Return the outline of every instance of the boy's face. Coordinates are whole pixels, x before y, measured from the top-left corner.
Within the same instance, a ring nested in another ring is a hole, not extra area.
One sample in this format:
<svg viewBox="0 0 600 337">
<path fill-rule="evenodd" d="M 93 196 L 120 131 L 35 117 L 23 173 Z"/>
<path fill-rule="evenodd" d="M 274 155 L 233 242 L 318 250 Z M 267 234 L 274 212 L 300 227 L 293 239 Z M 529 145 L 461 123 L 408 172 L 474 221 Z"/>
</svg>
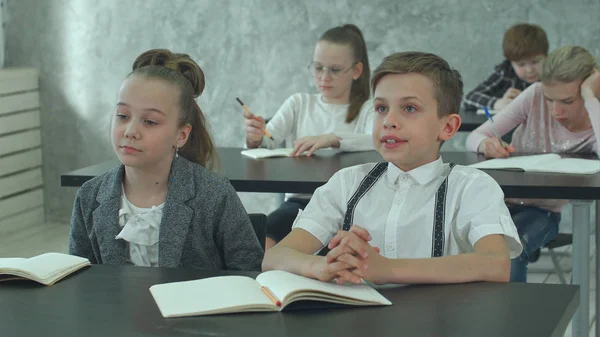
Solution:
<svg viewBox="0 0 600 337">
<path fill-rule="evenodd" d="M 533 83 L 538 81 L 540 76 L 541 68 L 542 63 L 546 55 L 540 54 L 535 56 L 521 60 L 517 61 L 511 61 L 511 64 L 515 72 L 520 79 L 528 83 Z"/>
<path fill-rule="evenodd" d="M 374 97 L 374 105 L 375 117 L 372 135 L 376 148 L 386 161 L 391 162 L 405 172 L 436 160 L 439 154 L 439 147 L 440 141 L 450 139 L 457 130 L 460 124 L 460 117 L 455 114 L 438 118 L 438 103 L 434 95 L 434 84 L 428 77 L 415 73 L 389 74 L 381 78 L 375 90 Z"/>
</svg>

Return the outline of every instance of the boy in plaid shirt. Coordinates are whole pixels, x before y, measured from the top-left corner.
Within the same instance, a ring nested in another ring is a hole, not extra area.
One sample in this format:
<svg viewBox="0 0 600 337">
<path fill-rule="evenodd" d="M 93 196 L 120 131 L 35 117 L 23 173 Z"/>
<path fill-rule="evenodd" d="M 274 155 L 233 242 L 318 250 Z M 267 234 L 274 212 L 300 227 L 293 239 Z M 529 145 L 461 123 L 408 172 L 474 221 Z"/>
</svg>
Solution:
<svg viewBox="0 0 600 337">
<path fill-rule="evenodd" d="M 465 109 L 476 109 L 485 107 L 496 110 L 500 110 L 510 103 L 517 95 L 531 84 L 538 81 L 541 65 L 548 53 L 548 40 L 545 32 L 539 25 L 525 24 L 518 24 L 511 27 L 505 32 L 503 40 L 503 52 L 505 60 L 496 66 L 494 72 L 484 81 L 465 96 L 464 103 Z"/>
</svg>

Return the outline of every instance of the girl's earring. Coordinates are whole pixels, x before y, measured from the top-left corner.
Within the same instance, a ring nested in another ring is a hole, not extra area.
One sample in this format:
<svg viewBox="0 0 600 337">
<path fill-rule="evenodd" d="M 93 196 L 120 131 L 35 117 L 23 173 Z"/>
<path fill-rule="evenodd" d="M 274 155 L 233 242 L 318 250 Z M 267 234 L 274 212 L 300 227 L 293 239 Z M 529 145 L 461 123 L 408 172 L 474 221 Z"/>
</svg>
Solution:
<svg viewBox="0 0 600 337">
<path fill-rule="evenodd" d="M 179 148 L 179 147 L 180 146 L 176 145 L 175 156 L 176 158 L 180 156 L 178 154 Z"/>
</svg>

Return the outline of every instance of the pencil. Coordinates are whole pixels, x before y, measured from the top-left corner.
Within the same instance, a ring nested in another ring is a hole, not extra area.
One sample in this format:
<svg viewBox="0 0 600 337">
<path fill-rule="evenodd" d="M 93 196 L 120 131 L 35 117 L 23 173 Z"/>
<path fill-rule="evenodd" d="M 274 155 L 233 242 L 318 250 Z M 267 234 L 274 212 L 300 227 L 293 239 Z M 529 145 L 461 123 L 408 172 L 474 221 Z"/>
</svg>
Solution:
<svg viewBox="0 0 600 337">
<path fill-rule="evenodd" d="M 262 286 L 261 288 L 262 290 L 265 294 L 276 306 L 281 307 L 281 303 L 272 293 L 268 287 Z"/>
<path fill-rule="evenodd" d="M 236 97 L 236 99 L 239 103 L 244 109 L 247 113 L 254 115 L 251 111 L 240 99 Z M 272 140 L 274 140 L 274 139 L 268 130 L 267 131 L 265 127 L 263 130 L 266 136 Z M 254 117 L 255 120 L 258 120 L 256 119 L 258 118 Z"/>
<path fill-rule="evenodd" d="M 495 125 L 492 117 L 487 108 L 488 107 L 483 107 L 486 117 L 489 119 L 492 129 L 499 140 L 503 148 L 506 148 L 506 143 L 502 141 L 502 139 L 497 130 L 495 127 Z"/>
</svg>

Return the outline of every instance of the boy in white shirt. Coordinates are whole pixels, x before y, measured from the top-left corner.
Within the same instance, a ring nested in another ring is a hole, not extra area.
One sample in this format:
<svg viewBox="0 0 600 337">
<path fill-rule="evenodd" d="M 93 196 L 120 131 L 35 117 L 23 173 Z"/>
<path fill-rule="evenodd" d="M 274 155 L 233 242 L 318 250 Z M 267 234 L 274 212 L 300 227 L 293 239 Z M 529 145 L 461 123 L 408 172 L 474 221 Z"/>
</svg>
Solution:
<svg viewBox="0 0 600 337">
<path fill-rule="evenodd" d="M 291 233 L 266 253 L 262 266 L 263 270 L 280 269 L 325 281 L 336 279 L 338 283 L 351 282 L 358 283 L 363 279 L 376 283 L 452 283 L 476 281 L 509 281 L 510 259 L 519 255 L 522 247 L 504 200 L 503 192 L 493 179 L 481 171 L 467 167 L 444 164 L 439 155 L 440 143 L 451 138 L 459 128 L 461 121 L 458 113 L 461 101 L 463 86 L 460 74 L 437 55 L 418 52 L 404 52 L 388 56 L 374 72 L 372 82 L 375 116 L 373 130 L 373 142 L 386 163 L 360 165 L 340 170 L 323 186 L 317 189 L 306 209 L 298 215 Z M 315 255 L 325 246 L 329 251 L 325 256 Z"/>
</svg>

